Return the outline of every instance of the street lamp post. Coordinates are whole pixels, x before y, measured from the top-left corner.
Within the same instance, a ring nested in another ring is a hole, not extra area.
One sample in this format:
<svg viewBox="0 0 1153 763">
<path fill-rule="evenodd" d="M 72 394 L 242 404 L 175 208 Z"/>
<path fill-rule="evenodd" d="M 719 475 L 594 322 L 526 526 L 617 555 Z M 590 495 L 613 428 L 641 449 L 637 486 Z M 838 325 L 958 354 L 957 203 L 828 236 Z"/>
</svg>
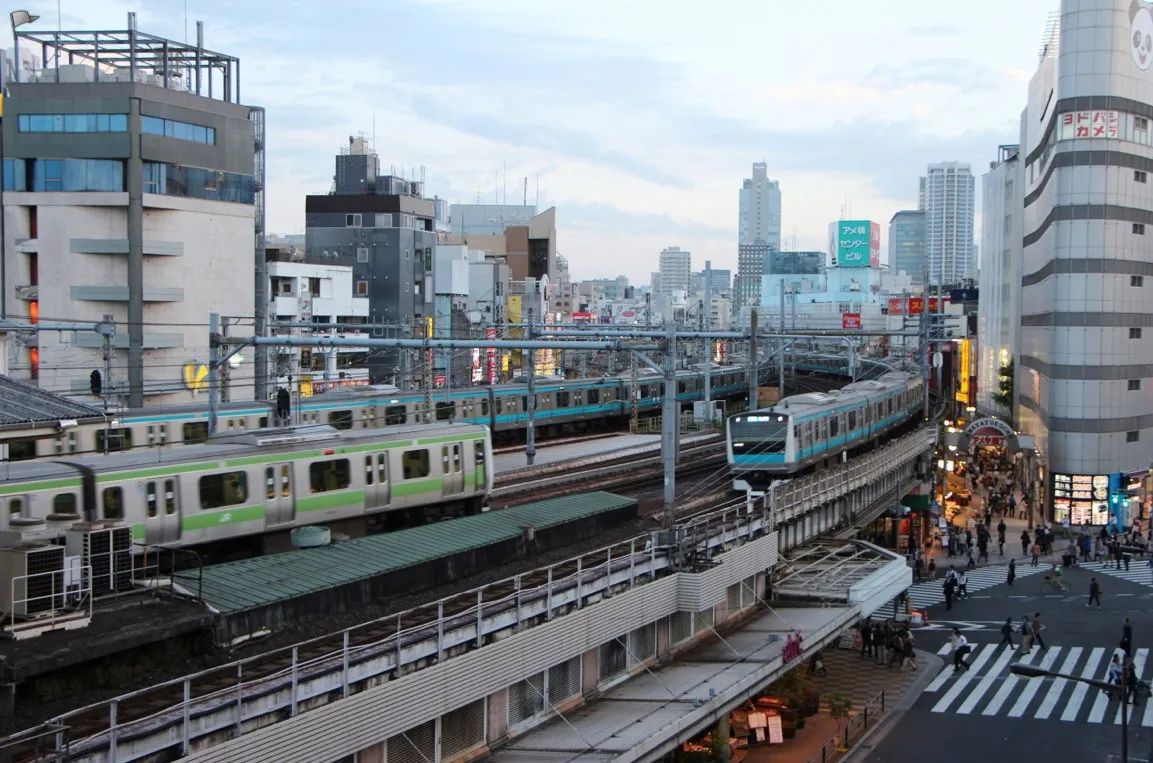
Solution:
<svg viewBox="0 0 1153 763">
<path fill-rule="evenodd" d="M 1111 694 L 1118 687 L 1106 681 L 1052 671 L 1032 665 L 1016 663 L 1010 666 L 1010 672 L 1023 677 L 1032 678 L 1056 678 L 1080 682 Z M 1120 763 L 1128 763 L 1128 684 L 1128 672 L 1130 668 L 1130 657 L 1126 654 L 1123 665 L 1121 689 L 1122 704 L 1121 713 L 1121 752 Z"/>
</svg>

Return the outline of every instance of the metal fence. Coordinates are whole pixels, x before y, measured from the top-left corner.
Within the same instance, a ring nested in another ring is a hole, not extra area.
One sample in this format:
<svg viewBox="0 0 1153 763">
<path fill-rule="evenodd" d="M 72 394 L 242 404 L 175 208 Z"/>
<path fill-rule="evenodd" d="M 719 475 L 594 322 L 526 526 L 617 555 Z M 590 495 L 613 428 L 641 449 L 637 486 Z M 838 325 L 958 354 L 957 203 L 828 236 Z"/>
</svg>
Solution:
<svg viewBox="0 0 1153 763">
<path fill-rule="evenodd" d="M 882 690 L 864 705 L 861 711 L 848 717 L 837 734 L 823 744 L 821 749 L 808 758 L 807 763 L 829 763 L 837 760 L 848 752 L 855 744 L 859 742 L 870 728 L 876 725 L 887 710 L 885 690 Z"/>
</svg>

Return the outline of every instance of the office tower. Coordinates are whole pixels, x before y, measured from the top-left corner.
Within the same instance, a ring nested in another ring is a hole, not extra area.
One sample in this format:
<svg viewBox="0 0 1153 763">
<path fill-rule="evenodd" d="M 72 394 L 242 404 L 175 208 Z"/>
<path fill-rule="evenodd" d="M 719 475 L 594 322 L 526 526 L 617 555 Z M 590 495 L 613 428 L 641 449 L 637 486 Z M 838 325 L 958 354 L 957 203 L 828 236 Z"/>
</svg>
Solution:
<svg viewBox="0 0 1153 763">
<path fill-rule="evenodd" d="M 779 250 L 781 233 L 781 195 L 778 182 L 767 177 L 767 165 L 762 162 L 752 164 L 752 177 L 744 179 L 739 197 L 739 244 L 751 244 L 761 241 Z"/>
<path fill-rule="evenodd" d="M 921 284 L 926 258 L 925 225 L 925 213 L 923 209 L 897 211 L 890 220 L 888 237 L 889 267 L 893 273 L 903 271 L 910 276 L 915 284 Z"/>
<path fill-rule="evenodd" d="M 1018 354 L 1020 327 L 1021 262 L 1021 198 L 1019 194 L 1020 151 L 1018 145 L 1001 145 L 997 160 L 990 163 L 990 169 L 983 177 L 982 243 L 979 276 L 977 408 L 982 412 L 1011 417 L 1013 406 L 998 402 L 1001 370 Z"/>
<path fill-rule="evenodd" d="M 110 378 L 102 378 L 101 392 L 130 406 L 194 400 L 182 370 L 191 360 L 206 361 L 208 315 L 258 316 L 257 332 L 263 332 L 268 300 L 262 240 L 263 111 L 239 102 L 239 59 L 175 41 L 138 34 L 132 13 L 124 31 L 16 32 L 20 52 L 42 52 L 43 67 L 16 66 L 4 102 L 4 267 L 1 271 L 4 318 L 47 316 L 94 324 L 107 314 L 116 322 Z M 89 395 L 91 372 L 105 373 L 103 338 L 95 332 L 39 333 L 10 366 L 54 391 Z M 266 354 L 245 350 L 250 362 L 230 371 L 234 396 L 252 396 L 253 368 Z"/>
<path fill-rule="evenodd" d="M 920 180 L 920 203 L 925 215 L 925 238 L 930 284 L 957 285 L 974 275 L 973 250 L 974 237 L 975 183 L 969 164 L 957 162 L 944 162 L 929 165 L 927 175 Z"/>
<path fill-rule="evenodd" d="M 778 249 L 760 240 L 759 242 L 748 244 L 739 244 L 738 249 L 738 270 L 735 282 L 735 307 L 748 306 L 755 306 L 760 304 L 762 277 L 764 273 L 764 265 L 766 261 Z"/>
<path fill-rule="evenodd" d="M 691 253 L 675 246 L 671 246 L 661 251 L 659 261 L 660 285 L 660 294 L 669 295 L 676 291 L 689 292 L 691 269 Z"/>
</svg>

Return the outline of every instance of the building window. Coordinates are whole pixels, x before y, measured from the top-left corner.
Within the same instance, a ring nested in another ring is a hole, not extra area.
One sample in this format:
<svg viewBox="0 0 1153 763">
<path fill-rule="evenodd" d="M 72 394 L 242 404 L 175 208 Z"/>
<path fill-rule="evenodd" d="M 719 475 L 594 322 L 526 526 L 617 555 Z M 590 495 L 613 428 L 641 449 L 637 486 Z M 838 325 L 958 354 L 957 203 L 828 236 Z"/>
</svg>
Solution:
<svg viewBox="0 0 1153 763">
<path fill-rule="evenodd" d="M 127 114 L 20 114 L 18 118 L 18 131 L 30 133 L 88 133 L 127 132 Z"/>
<path fill-rule="evenodd" d="M 1147 171 L 1134 170 L 1134 180 L 1139 183 L 1147 183 Z"/>
<path fill-rule="evenodd" d="M 369 249 L 366 247 L 357 247 L 357 263 L 365 263 L 369 262 Z"/>
<path fill-rule="evenodd" d="M 143 192 L 209 200 L 248 204 L 253 204 L 255 197 L 254 177 L 247 175 L 154 162 L 143 162 Z"/>
<path fill-rule="evenodd" d="M 365 280 L 358 280 L 356 283 L 356 296 L 367 296 L 368 292 L 368 282 Z"/>
<path fill-rule="evenodd" d="M 362 215 L 359 213 L 355 213 L 351 214 L 346 214 L 345 227 L 356 227 L 358 228 L 362 226 Z"/>
<path fill-rule="evenodd" d="M 1130 443 L 1139 442 L 1139 431 L 1128 431 L 1126 434 L 1126 442 Z"/>
<path fill-rule="evenodd" d="M 214 128 L 177 121 L 148 116 L 141 116 L 141 133 L 160 136 L 179 140 L 214 145 L 216 141 L 216 132 Z"/>
<path fill-rule="evenodd" d="M 1142 329 L 1138 327 L 1139 328 L 1129 328 L 1129 339 L 1138 339 L 1142 338 Z"/>
<path fill-rule="evenodd" d="M 38 192 L 54 192 L 95 191 L 118 192 L 124 191 L 124 162 L 115 160 L 62 159 L 39 159 L 33 161 L 32 190 Z"/>
<path fill-rule="evenodd" d="M 1130 277 L 1130 285 L 1133 287 L 1143 287 L 1143 276 L 1139 276 L 1135 275 Z"/>
<path fill-rule="evenodd" d="M 1145 224 L 1139 223 L 1132 223 L 1132 230 L 1133 234 L 1140 235 L 1145 235 Z"/>
<path fill-rule="evenodd" d="M 1141 379 L 1132 379 L 1128 381 L 1128 391 L 1139 391 L 1141 388 Z"/>
</svg>

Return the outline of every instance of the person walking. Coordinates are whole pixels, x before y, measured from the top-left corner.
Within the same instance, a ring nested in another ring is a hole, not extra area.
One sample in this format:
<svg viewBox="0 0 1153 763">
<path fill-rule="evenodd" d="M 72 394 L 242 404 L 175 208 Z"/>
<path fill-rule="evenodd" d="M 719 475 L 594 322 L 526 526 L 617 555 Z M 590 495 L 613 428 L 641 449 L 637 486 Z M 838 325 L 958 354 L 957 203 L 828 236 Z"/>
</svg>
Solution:
<svg viewBox="0 0 1153 763">
<path fill-rule="evenodd" d="M 1100 596 L 1101 592 L 1101 588 L 1096 578 L 1092 577 L 1090 581 L 1089 592 L 1089 599 L 1086 607 L 1091 607 L 1095 601 L 1098 608 L 1101 608 L 1101 601 Z"/>
<path fill-rule="evenodd" d="M 1023 530 L 1020 538 L 1022 550 L 1022 556 L 1026 558 L 1029 554 L 1029 551 L 1031 539 L 1027 530 Z"/>
<path fill-rule="evenodd" d="M 860 625 L 861 647 L 860 655 L 863 660 L 866 655 L 873 657 L 873 629 L 870 620 L 867 619 Z"/>
<path fill-rule="evenodd" d="M 1037 567 L 1042 548 L 1040 542 L 1035 542 L 1032 547 L 1031 552 L 1031 566 Z"/>
<path fill-rule="evenodd" d="M 1020 627 L 1020 633 L 1022 637 L 1019 653 L 1023 655 L 1031 653 L 1033 639 L 1032 632 L 1032 626 L 1029 618 L 1026 614 L 1022 619 Z"/>
<path fill-rule="evenodd" d="M 1123 666 L 1120 660 L 1120 655 L 1115 653 L 1108 667 L 1106 679 L 1107 683 L 1114 685 L 1121 689 L 1124 681 L 1124 673 Z M 1112 700 L 1113 692 L 1106 692 L 1110 699 Z"/>
<path fill-rule="evenodd" d="M 1012 586 L 1016 576 L 1016 568 L 1015 559 L 1011 558 L 1008 565 L 1007 572 L 1007 585 Z"/>
<path fill-rule="evenodd" d="M 1042 636 L 1042 632 L 1046 626 L 1042 623 L 1041 616 L 1041 612 L 1036 612 L 1032 622 L 1032 632 L 1033 640 L 1038 646 L 1042 650 L 1047 648 Z"/>
<path fill-rule="evenodd" d="M 1011 617 L 1007 617 L 1006 620 L 1001 629 L 1002 639 L 998 646 L 1006 645 L 1012 649 L 1014 646 L 1013 641 L 1011 637 L 1013 632 L 1013 625 Z"/>
<path fill-rule="evenodd" d="M 1131 657 L 1133 632 L 1129 618 L 1126 616 L 1123 620 L 1122 639 L 1121 637 L 1120 647 L 1125 653 L 1127 657 Z"/>
<path fill-rule="evenodd" d="M 954 672 L 960 671 L 962 668 L 967 669 L 970 667 L 965 660 L 971 649 L 966 637 L 961 632 L 959 628 L 954 628 L 951 640 L 953 647 L 953 656 Z"/>
<path fill-rule="evenodd" d="M 943 589 L 945 600 L 947 610 L 951 610 L 953 605 L 955 579 L 952 574 L 946 576 L 943 585 Z"/>
<path fill-rule="evenodd" d="M 958 581 L 958 596 L 963 599 L 967 599 L 969 594 L 967 588 L 968 581 L 967 572 L 963 571 L 959 576 Z"/>
<path fill-rule="evenodd" d="M 934 558 L 930 558 L 928 564 L 927 571 L 928 569 L 928 579 L 931 581 L 935 580 L 936 568 L 936 563 Z"/>
<path fill-rule="evenodd" d="M 924 565 L 924 561 L 922 557 L 918 555 L 913 565 L 914 581 L 916 583 L 922 582 L 922 570 Z"/>
</svg>

